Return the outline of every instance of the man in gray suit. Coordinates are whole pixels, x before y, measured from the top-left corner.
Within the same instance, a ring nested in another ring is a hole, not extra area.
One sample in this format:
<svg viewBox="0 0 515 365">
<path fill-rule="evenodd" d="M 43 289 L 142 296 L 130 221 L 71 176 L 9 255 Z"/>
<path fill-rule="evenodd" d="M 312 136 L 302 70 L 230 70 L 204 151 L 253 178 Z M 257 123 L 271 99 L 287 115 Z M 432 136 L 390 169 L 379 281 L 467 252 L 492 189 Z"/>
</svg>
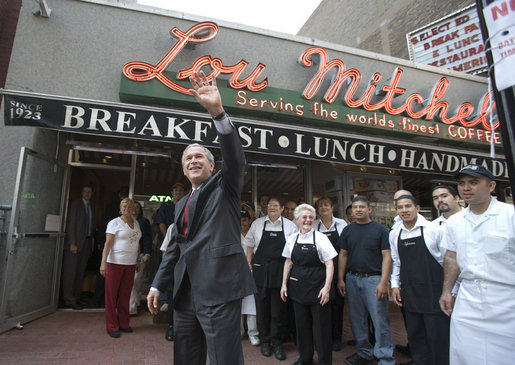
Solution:
<svg viewBox="0 0 515 365">
<path fill-rule="evenodd" d="M 158 270 L 147 298 L 149 310 L 156 315 L 159 307 L 159 293 L 168 288 L 170 281 L 174 275 L 173 307 L 175 312 L 174 364 L 204 365 L 208 353 L 211 365 L 243 364 L 243 357 L 240 334 L 241 298 L 256 292 L 256 288 L 240 244 L 240 200 L 245 164 L 245 158 L 238 132 L 224 111 L 215 78 L 210 83 L 202 71 L 189 78 L 193 87 L 190 91 L 212 117 L 218 134 L 223 162 L 221 170 L 213 175 L 214 163 L 213 155 L 204 147 L 197 144 L 189 145 L 184 151 L 182 158 L 183 172 L 192 185 L 192 191 L 177 203 L 171 243 Z"/>
<path fill-rule="evenodd" d="M 83 279 L 89 258 L 93 248 L 93 209 L 90 202 L 93 192 L 91 185 L 83 185 L 81 191 L 81 198 L 71 202 L 69 208 L 67 222 L 67 238 L 64 250 L 62 282 L 63 280 L 62 293 L 63 303 L 65 307 L 78 310 L 83 308 L 84 304 L 79 301 Z"/>
</svg>

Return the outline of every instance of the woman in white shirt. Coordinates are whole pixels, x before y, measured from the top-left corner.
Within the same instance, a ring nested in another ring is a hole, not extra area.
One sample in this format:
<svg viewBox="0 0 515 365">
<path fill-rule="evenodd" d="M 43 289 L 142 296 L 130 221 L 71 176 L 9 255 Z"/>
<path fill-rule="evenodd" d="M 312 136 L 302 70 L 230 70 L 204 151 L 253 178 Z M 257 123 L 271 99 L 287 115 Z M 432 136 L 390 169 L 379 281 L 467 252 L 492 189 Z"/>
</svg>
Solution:
<svg viewBox="0 0 515 365">
<path fill-rule="evenodd" d="M 319 364 L 324 365 L 332 364 L 331 306 L 326 304 L 331 300 L 331 284 L 334 272 L 333 259 L 338 255 L 326 235 L 313 229 L 315 214 L 315 209 L 307 204 L 301 204 L 294 210 L 294 217 L 301 232 L 289 235 L 282 254 L 286 259 L 284 266 L 282 286 L 280 292 L 283 302 L 288 297 L 292 300 L 295 314 L 297 345 L 300 357 L 294 364 L 300 365 L 313 363 L 314 347 L 317 351 Z"/>
<path fill-rule="evenodd" d="M 142 235 L 138 222 L 134 220 L 132 215 L 134 203 L 132 199 L 126 198 L 120 202 L 120 210 L 121 216 L 110 221 L 107 226 L 106 233 L 106 240 L 102 256 L 100 271 L 101 275 L 105 277 L 105 308 L 106 328 L 109 335 L 114 338 L 120 338 L 120 331 L 129 333 L 133 331 L 129 324 L 130 319 L 129 306 L 130 296 L 134 280 L 134 276 L 138 261 L 139 251 L 139 241 Z"/>
</svg>

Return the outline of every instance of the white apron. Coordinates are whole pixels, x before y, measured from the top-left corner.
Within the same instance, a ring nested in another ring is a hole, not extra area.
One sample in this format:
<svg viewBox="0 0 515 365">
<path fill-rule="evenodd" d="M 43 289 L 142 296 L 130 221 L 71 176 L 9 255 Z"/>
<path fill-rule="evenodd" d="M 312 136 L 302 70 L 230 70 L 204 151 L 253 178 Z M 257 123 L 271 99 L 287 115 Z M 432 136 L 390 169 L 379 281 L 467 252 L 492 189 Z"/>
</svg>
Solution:
<svg viewBox="0 0 515 365">
<path fill-rule="evenodd" d="M 245 297 L 244 297 L 242 301 L 242 310 L 241 314 L 244 315 L 256 315 L 256 308 L 254 295 L 250 295 Z"/>
<path fill-rule="evenodd" d="M 515 298 L 513 286 L 489 282 L 487 283 L 481 280 L 464 280 L 461 284 L 451 319 L 450 338 L 450 365 L 484 365 L 488 364 L 503 365 L 515 365 Z"/>
</svg>

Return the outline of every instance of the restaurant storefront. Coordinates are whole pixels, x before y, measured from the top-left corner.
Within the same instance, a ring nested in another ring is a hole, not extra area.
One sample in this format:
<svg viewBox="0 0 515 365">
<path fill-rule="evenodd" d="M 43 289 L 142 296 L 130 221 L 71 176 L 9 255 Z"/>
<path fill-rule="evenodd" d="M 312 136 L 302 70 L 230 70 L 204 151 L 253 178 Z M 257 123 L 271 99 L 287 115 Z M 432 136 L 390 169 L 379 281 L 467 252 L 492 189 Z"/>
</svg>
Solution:
<svg viewBox="0 0 515 365">
<path fill-rule="evenodd" d="M 322 196 L 331 196 L 338 216 L 345 218 L 345 208 L 355 194 L 367 195 L 372 203 L 374 219 L 388 226 L 393 218 L 392 194 L 401 187 L 411 190 L 421 201 L 424 215 L 434 215 L 429 193 L 434 184 L 453 181 L 452 174 L 468 163 L 480 163 L 492 170 L 500 182 L 497 194 L 505 200 L 508 174 L 502 153 L 502 143 L 495 118 L 491 121 L 490 99 L 485 79 L 301 37 L 289 36 L 216 21 L 112 1 L 48 1 L 53 10 L 48 19 L 31 14 L 32 1 L 22 2 L 1 108 L 0 137 L 3 161 L 0 203 L 13 205 L 5 247 L 7 264 L 1 273 L 1 331 L 54 310 L 58 306 L 60 266 L 68 201 L 78 197 L 81 184 L 90 183 L 95 187 L 94 205 L 100 213 L 120 187 L 129 186 L 130 195 L 142 203 L 147 217 L 152 218 L 161 202 L 167 201 L 174 182 L 186 183 L 179 160 L 185 145 L 196 142 L 211 147 L 220 166 L 218 144 L 212 120 L 200 110 L 188 90 L 188 75 L 200 69 L 217 78 L 225 107 L 236 124 L 246 153 L 247 165 L 242 201 L 258 202 L 260 194 L 283 194 L 288 200 L 312 202 Z M 99 226 L 102 214 L 95 215 Z"/>
</svg>

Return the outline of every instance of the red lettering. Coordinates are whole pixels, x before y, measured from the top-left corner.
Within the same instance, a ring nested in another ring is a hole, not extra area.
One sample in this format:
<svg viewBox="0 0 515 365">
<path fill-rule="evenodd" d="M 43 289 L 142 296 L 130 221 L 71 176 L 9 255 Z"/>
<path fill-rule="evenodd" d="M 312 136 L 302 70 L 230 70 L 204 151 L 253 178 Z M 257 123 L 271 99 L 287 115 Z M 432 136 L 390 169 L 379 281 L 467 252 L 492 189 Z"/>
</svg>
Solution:
<svg viewBox="0 0 515 365">
<path fill-rule="evenodd" d="M 212 22 L 203 22 L 193 26 L 185 32 L 175 27 L 170 32 L 179 40 L 169 51 L 157 65 L 152 65 L 148 63 L 136 61 L 130 62 L 123 66 L 123 72 L 126 77 L 132 80 L 141 82 L 150 80 L 156 78 L 166 86 L 175 91 L 185 94 L 190 94 L 189 89 L 171 80 L 164 74 L 164 69 L 169 65 L 188 43 L 199 43 L 208 41 L 214 38 L 218 32 L 218 26 Z M 238 80 L 248 64 L 244 59 L 235 65 L 229 66 L 225 66 L 220 58 L 212 58 L 209 56 L 203 56 L 196 60 L 191 68 L 180 71 L 177 76 L 178 79 L 187 78 L 202 67 L 209 64 L 212 68 L 212 72 L 206 75 L 209 81 L 221 73 L 232 74 L 229 82 L 230 86 L 236 89 L 240 89 L 246 87 L 252 91 L 258 91 L 263 89 L 269 84 L 266 79 L 260 83 L 256 83 L 257 79 L 266 66 L 260 63 L 248 77 L 242 81 Z"/>
</svg>

